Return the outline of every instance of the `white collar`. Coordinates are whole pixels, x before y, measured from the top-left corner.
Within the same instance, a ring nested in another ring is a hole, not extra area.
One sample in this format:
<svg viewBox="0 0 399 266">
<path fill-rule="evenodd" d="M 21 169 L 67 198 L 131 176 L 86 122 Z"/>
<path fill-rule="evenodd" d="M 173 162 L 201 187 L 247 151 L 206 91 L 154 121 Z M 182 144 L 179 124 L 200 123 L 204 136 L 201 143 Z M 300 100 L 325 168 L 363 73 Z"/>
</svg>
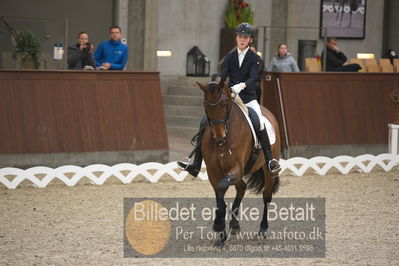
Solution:
<svg viewBox="0 0 399 266">
<path fill-rule="evenodd" d="M 239 56 L 241 54 L 244 55 L 244 58 L 246 54 L 249 49 L 249 45 L 244 51 L 241 51 L 237 46 L 237 50 Z"/>
</svg>

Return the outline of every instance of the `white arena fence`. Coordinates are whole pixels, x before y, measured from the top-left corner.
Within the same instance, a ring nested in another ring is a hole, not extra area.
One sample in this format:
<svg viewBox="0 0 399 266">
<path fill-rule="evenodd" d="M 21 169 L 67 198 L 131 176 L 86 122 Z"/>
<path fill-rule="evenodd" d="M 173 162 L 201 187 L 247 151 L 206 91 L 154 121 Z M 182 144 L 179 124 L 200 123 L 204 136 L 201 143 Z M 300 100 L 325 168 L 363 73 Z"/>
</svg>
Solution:
<svg viewBox="0 0 399 266">
<path fill-rule="evenodd" d="M 8 167 L 0 169 L 0 183 L 9 189 L 15 189 L 25 180 L 29 180 L 35 186 L 39 188 L 45 188 L 53 179 L 58 179 L 68 186 L 74 186 L 83 178 L 88 178 L 93 184 L 100 185 L 104 184 L 108 178 L 115 177 L 125 184 L 130 183 L 138 176 L 143 176 L 150 182 L 157 182 L 162 176 L 167 175 L 173 178 L 177 181 L 183 181 L 190 174 L 177 168 L 176 162 L 172 162 L 165 164 L 151 162 L 138 165 L 127 163 L 123 163 L 112 166 L 97 164 L 82 167 L 71 165 L 62 166 L 54 169 L 52 168 L 39 166 L 23 170 L 18 168 Z M 367 154 L 355 157 L 347 156 L 340 156 L 332 158 L 319 156 L 309 159 L 299 157 L 291 158 L 287 160 L 281 159 L 280 162 L 282 169 L 281 173 L 288 174 L 290 173 L 297 176 L 301 176 L 309 170 L 318 175 L 325 175 L 330 169 L 334 168 L 342 174 L 347 174 L 352 171 L 356 170 L 360 172 L 369 173 L 377 166 L 387 172 L 393 169 L 399 169 L 399 155 L 389 154 L 383 154 L 376 156 Z M 198 177 L 200 180 L 208 180 L 206 172 L 201 172 Z"/>
</svg>

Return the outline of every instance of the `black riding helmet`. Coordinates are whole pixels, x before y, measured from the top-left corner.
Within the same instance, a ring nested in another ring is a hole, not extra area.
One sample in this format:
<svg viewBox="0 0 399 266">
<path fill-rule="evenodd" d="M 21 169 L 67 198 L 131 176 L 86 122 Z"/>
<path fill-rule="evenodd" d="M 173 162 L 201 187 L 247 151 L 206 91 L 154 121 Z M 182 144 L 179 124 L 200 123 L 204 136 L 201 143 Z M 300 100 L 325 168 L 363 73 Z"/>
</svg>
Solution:
<svg viewBox="0 0 399 266">
<path fill-rule="evenodd" d="M 254 30 L 253 26 L 246 22 L 244 22 L 240 24 L 235 28 L 235 34 L 238 35 L 244 35 L 248 36 L 253 37 Z"/>
</svg>

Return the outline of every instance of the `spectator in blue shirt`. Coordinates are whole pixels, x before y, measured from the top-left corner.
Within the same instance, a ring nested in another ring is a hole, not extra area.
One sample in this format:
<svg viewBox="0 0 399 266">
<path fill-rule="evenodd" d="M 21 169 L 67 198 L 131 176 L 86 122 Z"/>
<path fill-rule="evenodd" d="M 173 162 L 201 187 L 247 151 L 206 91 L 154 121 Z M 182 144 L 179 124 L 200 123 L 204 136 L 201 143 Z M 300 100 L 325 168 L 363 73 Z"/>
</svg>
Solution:
<svg viewBox="0 0 399 266">
<path fill-rule="evenodd" d="M 107 70 L 123 70 L 126 64 L 128 56 L 128 45 L 121 43 L 121 28 L 118 26 L 112 26 L 109 28 L 110 40 L 102 42 L 97 48 L 94 54 L 95 59 L 97 68 Z"/>
</svg>

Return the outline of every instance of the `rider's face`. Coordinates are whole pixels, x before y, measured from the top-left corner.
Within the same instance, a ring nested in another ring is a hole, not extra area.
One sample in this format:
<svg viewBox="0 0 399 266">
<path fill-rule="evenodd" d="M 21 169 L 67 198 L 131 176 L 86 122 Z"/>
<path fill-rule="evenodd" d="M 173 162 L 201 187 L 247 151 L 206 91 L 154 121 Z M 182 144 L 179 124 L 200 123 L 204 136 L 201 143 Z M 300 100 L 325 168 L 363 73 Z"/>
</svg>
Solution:
<svg viewBox="0 0 399 266">
<path fill-rule="evenodd" d="M 252 37 L 245 35 L 237 35 L 236 38 L 237 47 L 241 50 L 245 50 L 249 45 L 252 41 Z"/>
</svg>

